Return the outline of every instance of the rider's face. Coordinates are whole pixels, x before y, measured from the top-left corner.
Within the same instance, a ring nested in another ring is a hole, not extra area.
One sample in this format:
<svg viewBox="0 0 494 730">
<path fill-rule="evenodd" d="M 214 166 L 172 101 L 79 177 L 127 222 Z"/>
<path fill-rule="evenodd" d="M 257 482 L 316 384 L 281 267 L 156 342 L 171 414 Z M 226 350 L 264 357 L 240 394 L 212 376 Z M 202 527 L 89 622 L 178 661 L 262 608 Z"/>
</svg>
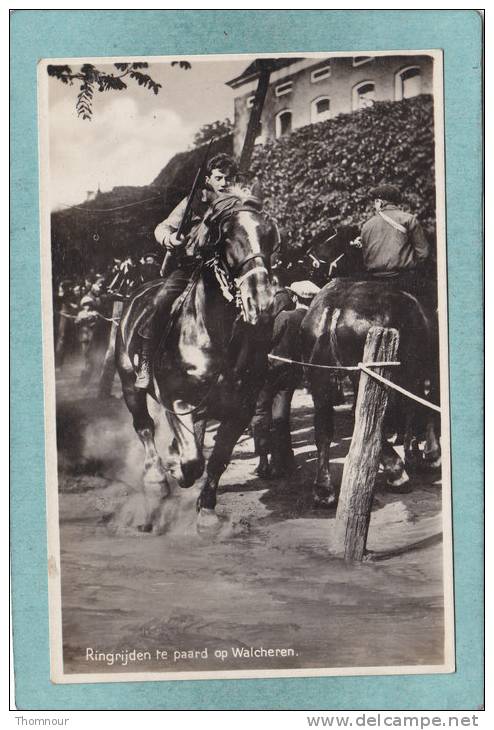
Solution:
<svg viewBox="0 0 494 730">
<path fill-rule="evenodd" d="M 226 191 L 230 181 L 228 175 L 215 167 L 211 172 L 210 176 L 206 176 L 206 183 L 210 188 L 212 193 L 217 196 Z"/>
</svg>

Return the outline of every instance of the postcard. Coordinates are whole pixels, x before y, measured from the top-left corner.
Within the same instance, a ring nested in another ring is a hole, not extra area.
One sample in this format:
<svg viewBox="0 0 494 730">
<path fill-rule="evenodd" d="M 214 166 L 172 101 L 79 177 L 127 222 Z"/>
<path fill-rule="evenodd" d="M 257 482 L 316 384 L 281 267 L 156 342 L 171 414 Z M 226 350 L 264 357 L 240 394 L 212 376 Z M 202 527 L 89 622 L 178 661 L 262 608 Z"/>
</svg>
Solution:
<svg viewBox="0 0 494 730">
<path fill-rule="evenodd" d="M 254 677 L 449 673 L 455 670 L 450 456 L 443 79 L 443 52 L 431 48 L 370 51 L 150 57 L 45 58 L 38 64 L 42 276 L 51 675 L 55 684 Z"/>
</svg>

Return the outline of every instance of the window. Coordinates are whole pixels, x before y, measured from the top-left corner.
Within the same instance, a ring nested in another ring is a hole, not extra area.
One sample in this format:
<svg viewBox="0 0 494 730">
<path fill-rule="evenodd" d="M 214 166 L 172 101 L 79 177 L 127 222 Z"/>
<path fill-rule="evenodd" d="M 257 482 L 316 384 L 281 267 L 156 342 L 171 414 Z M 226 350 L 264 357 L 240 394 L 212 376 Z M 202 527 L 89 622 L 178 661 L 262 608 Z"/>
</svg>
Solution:
<svg viewBox="0 0 494 730">
<path fill-rule="evenodd" d="M 276 125 L 276 137 L 280 137 L 289 134 L 292 130 L 292 112 L 288 110 L 284 110 L 276 115 L 275 121 Z"/>
<path fill-rule="evenodd" d="M 311 83 L 315 83 L 329 77 L 331 73 L 331 69 L 330 64 L 325 65 L 311 72 Z"/>
<path fill-rule="evenodd" d="M 352 97 L 352 105 L 354 111 L 371 107 L 374 103 L 376 98 L 374 82 L 364 81 L 353 88 Z"/>
<path fill-rule="evenodd" d="M 251 94 L 247 99 L 247 104 L 246 102 L 247 108 L 252 108 L 254 104 L 255 96 L 255 94 Z"/>
<path fill-rule="evenodd" d="M 396 74 L 395 79 L 395 96 L 396 100 L 400 100 L 413 97 L 421 93 L 422 89 L 421 75 L 421 71 L 418 66 L 414 66 L 403 69 Z"/>
<path fill-rule="evenodd" d="M 275 93 L 276 97 L 279 97 L 289 93 L 291 93 L 293 85 L 293 81 L 289 81 L 278 85 L 275 88 Z"/>
<path fill-rule="evenodd" d="M 311 102 L 311 123 L 315 123 L 323 121 L 330 118 L 330 98 L 326 96 L 322 96 L 315 99 Z"/>
<path fill-rule="evenodd" d="M 362 65 L 373 60 L 375 58 L 371 56 L 354 56 L 352 65 L 355 67 Z"/>
</svg>

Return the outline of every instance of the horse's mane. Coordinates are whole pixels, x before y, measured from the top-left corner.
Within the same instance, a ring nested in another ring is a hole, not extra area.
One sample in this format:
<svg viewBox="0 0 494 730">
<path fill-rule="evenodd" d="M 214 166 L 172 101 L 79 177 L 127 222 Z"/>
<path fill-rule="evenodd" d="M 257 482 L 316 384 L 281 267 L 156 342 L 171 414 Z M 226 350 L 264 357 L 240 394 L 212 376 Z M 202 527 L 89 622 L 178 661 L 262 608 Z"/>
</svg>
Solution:
<svg viewBox="0 0 494 730">
<path fill-rule="evenodd" d="M 262 211 L 263 205 L 261 200 L 257 197 L 253 195 L 249 189 L 239 185 L 234 185 L 225 193 L 221 195 L 212 203 L 209 213 L 209 221 L 214 222 L 237 209 L 246 209 L 258 212 Z"/>
<path fill-rule="evenodd" d="M 236 183 L 230 187 L 228 193 L 224 194 L 228 196 L 233 196 L 238 198 L 239 202 L 243 204 L 248 201 L 256 201 L 262 208 L 262 202 L 259 197 L 255 196 L 250 188 L 247 187 L 238 183 Z"/>
<path fill-rule="evenodd" d="M 204 216 L 201 223 L 192 234 L 192 240 L 202 249 L 207 241 L 217 241 L 219 235 L 221 223 L 238 210 L 246 210 L 263 214 L 263 205 L 261 200 L 253 195 L 249 189 L 239 185 L 234 185 L 226 192 L 220 195 L 210 206 Z"/>
</svg>

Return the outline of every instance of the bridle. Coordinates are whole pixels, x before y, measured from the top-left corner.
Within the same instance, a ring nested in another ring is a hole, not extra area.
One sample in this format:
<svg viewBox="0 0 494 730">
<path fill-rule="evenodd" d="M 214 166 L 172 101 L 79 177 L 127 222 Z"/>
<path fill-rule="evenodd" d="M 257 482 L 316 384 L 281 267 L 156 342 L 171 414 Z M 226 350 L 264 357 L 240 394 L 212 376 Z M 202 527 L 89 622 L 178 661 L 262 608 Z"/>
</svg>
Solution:
<svg viewBox="0 0 494 730">
<path fill-rule="evenodd" d="M 232 210 L 223 215 L 218 223 L 218 235 L 215 242 L 211 247 L 214 251 L 212 257 L 205 261 L 205 266 L 212 269 L 219 284 L 222 293 L 225 299 L 229 302 L 236 300 L 236 306 L 240 309 L 245 320 L 247 319 L 247 313 L 241 295 L 241 291 L 242 287 L 249 278 L 258 273 L 264 273 L 269 276 L 269 264 L 266 256 L 260 252 L 249 254 L 238 263 L 232 270 L 224 259 L 220 251 L 217 250 L 217 246 L 222 238 L 224 223 L 235 213 L 243 211 L 254 212 L 251 208 L 244 207 Z M 247 264 L 258 259 L 259 263 L 244 273 L 242 272 Z"/>
<path fill-rule="evenodd" d="M 240 273 L 246 264 L 256 259 L 260 259 L 263 265 L 258 265 L 248 270 L 247 272 L 240 276 L 234 277 L 233 281 L 238 290 L 246 280 L 255 273 L 262 272 L 269 275 L 269 271 L 267 261 L 265 255 L 261 253 L 254 253 L 244 258 L 235 268 L 234 273 Z"/>
</svg>

